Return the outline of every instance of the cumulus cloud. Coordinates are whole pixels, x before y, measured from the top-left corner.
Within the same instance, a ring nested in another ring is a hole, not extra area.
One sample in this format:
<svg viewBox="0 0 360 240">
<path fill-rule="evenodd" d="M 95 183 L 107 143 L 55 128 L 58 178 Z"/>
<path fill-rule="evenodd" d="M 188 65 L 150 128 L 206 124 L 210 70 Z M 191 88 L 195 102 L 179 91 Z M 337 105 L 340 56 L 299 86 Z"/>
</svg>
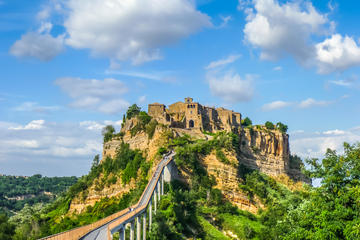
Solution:
<svg viewBox="0 0 360 240">
<path fill-rule="evenodd" d="M 316 49 L 318 64 L 318 73 L 329 73 L 335 71 L 343 71 L 353 66 L 360 65 L 360 47 L 355 41 L 352 37 L 345 36 L 345 38 L 339 34 L 335 34 L 328 38 L 323 41 L 323 42 L 316 44 Z"/>
<path fill-rule="evenodd" d="M 26 125 L 24 126 L 20 125 L 16 126 L 12 126 L 8 128 L 10 129 L 15 130 L 38 130 L 44 128 L 44 125 L 45 121 L 43 120 L 34 120 L 32 121 Z"/>
<path fill-rule="evenodd" d="M 165 45 L 171 44 L 198 31 L 205 26 L 211 26 L 210 17 L 196 10 L 193 1 L 187 0 L 156 0 L 144 1 L 140 0 L 130 1 L 108 0 L 104 1 L 96 0 L 69 0 L 67 7 L 69 10 L 68 16 L 64 23 L 68 36 L 66 43 L 70 46 L 80 49 L 90 49 L 93 55 L 100 56 L 105 56 L 114 59 L 121 60 L 130 60 L 136 64 L 161 58 L 159 48 Z"/>
<path fill-rule="evenodd" d="M 109 114 L 115 114 L 120 112 L 127 108 L 129 104 L 126 100 L 122 99 L 122 95 L 128 91 L 128 90 L 124 83 L 120 81 L 115 79 L 109 78 L 103 80 L 74 78 L 70 77 L 66 77 L 55 80 L 55 84 L 57 85 L 67 94 L 74 100 L 70 105 L 76 108 L 88 109 L 97 111 Z"/>
<path fill-rule="evenodd" d="M 270 111 L 279 109 L 287 107 L 292 105 L 294 103 L 282 101 L 274 101 L 263 105 L 262 108 L 263 111 Z"/>
<path fill-rule="evenodd" d="M 298 1 L 281 3 L 277 0 L 255 0 L 253 1 L 239 0 L 238 9 L 244 11 L 247 16 L 244 29 L 245 39 L 249 44 L 261 50 L 260 58 L 267 60 L 276 60 L 283 57 L 290 56 L 294 57 L 298 62 L 305 66 L 316 66 L 318 73 L 323 74 L 339 71 L 343 71 L 351 67 L 360 65 L 360 45 L 351 37 L 342 35 L 335 33 L 335 22 L 329 20 L 326 14 L 319 13 L 310 2 L 302 0 Z M 327 37 L 322 41 L 317 40 L 319 37 Z M 332 10 L 331 3 L 329 9 Z"/>
<path fill-rule="evenodd" d="M 102 140 L 101 131 L 103 127 L 110 124 L 115 126 L 118 131 L 122 121 L 84 121 L 79 123 L 75 122 L 66 123 L 50 122 L 42 120 L 34 120 L 24 125 L 12 122 L 0 122 L 0 154 L 1 174 L 7 174 L 30 175 L 37 173 L 45 175 L 59 176 L 66 175 L 75 175 L 79 176 L 88 172 L 93 157 L 97 154 L 101 154 L 102 148 Z"/>
<path fill-rule="evenodd" d="M 49 61 L 63 51 L 64 35 L 60 35 L 56 37 L 54 37 L 48 33 L 34 32 L 29 32 L 23 35 L 22 35 L 20 40 L 18 40 L 14 43 L 10 49 L 10 54 L 16 57 L 23 58 L 36 58 L 42 61 Z M 48 31 L 49 25 L 44 25 L 43 28 L 45 29 L 39 29 L 42 31 Z"/>
<path fill-rule="evenodd" d="M 326 16 L 317 12 L 313 5 L 309 2 L 302 4 L 298 2 L 288 2 L 281 4 L 276 0 L 254 0 L 254 8 L 247 8 L 247 22 L 244 29 L 245 40 L 255 47 L 261 48 L 261 59 L 274 60 L 289 55 L 294 56 L 300 63 L 306 63 L 312 56 L 314 47 L 309 42 L 309 37 L 313 34 L 317 34 L 325 31 L 324 26 L 328 21 Z"/>
<path fill-rule="evenodd" d="M 244 79 L 237 73 L 228 72 L 224 74 L 220 73 L 207 73 L 207 79 L 212 94 L 221 98 L 225 101 L 230 103 L 234 103 L 248 101 L 252 99 L 254 92 L 253 84 L 254 80 L 254 76 L 250 75 L 246 75 Z"/>
<path fill-rule="evenodd" d="M 319 132 L 305 132 L 303 131 L 290 133 L 290 147 L 292 152 L 304 158 L 322 158 L 328 148 L 335 150 L 340 153 L 342 153 L 343 147 L 343 143 L 346 142 L 352 144 L 360 141 L 360 128 L 358 127 L 347 130 L 337 130 L 339 129 L 325 131 L 321 133 Z"/>
<path fill-rule="evenodd" d="M 223 66 L 230 64 L 234 62 L 242 56 L 240 55 L 230 55 L 226 58 L 222 59 L 216 61 L 210 62 L 208 66 L 205 67 L 205 69 L 210 70 L 208 69 L 213 69 L 218 67 Z"/>
<path fill-rule="evenodd" d="M 226 58 L 211 62 L 204 68 L 208 70 L 206 74 L 206 79 L 209 85 L 210 90 L 213 95 L 222 98 L 226 102 L 231 103 L 235 103 L 239 102 L 248 101 L 252 99 L 254 92 L 254 75 L 248 74 L 243 78 L 237 73 L 233 71 L 226 69 L 222 68 L 236 61 L 241 55 L 231 55 Z"/>
</svg>

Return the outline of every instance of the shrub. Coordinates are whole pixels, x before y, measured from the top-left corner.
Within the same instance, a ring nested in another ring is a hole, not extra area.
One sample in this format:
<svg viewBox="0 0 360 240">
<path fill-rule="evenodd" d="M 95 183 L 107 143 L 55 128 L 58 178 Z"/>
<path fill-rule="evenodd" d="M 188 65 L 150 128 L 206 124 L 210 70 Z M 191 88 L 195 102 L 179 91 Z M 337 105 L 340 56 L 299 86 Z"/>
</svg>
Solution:
<svg viewBox="0 0 360 240">
<path fill-rule="evenodd" d="M 288 129 L 288 126 L 280 122 L 279 121 L 276 125 L 277 129 L 284 133 L 286 133 Z"/>
<path fill-rule="evenodd" d="M 270 130 L 276 129 L 275 128 L 275 127 L 273 123 L 269 121 L 268 120 L 265 124 L 265 127 Z"/>
<path fill-rule="evenodd" d="M 103 128 L 102 133 L 102 134 L 104 138 L 103 142 L 105 143 L 111 140 L 115 132 L 115 128 L 111 125 L 107 125 L 107 126 Z"/>
<path fill-rule="evenodd" d="M 141 109 L 140 107 L 139 107 L 135 104 L 134 104 L 130 106 L 127 111 L 126 116 L 127 119 L 130 119 L 135 116 L 139 114 Z"/>
<path fill-rule="evenodd" d="M 245 119 L 241 120 L 241 122 L 242 126 L 247 127 L 247 126 L 251 126 L 252 125 L 252 121 L 247 117 Z"/>
</svg>

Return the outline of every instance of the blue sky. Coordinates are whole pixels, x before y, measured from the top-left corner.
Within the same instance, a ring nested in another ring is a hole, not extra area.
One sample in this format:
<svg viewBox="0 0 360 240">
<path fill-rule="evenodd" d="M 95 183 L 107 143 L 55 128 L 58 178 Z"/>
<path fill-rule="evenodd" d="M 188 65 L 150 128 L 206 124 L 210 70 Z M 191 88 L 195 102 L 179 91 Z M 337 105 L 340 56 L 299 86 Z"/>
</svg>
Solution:
<svg viewBox="0 0 360 240">
<path fill-rule="evenodd" d="M 129 104 L 136 103 L 146 109 L 148 103 L 157 102 L 169 104 L 190 96 L 204 105 L 224 106 L 251 118 L 256 125 L 269 120 L 275 122 L 281 121 L 289 126 L 291 151 L 303 157 L 321 157 L 328 146 L 340 151 L 343 141 L 354 143 L 360 140 L 360 80 L 360 30 L 356 24 L 359 20 L 359 4 L 353 1 L 336 1 L 216 0 L 121 0 L 36 0 L 32 1 L 2 0 L 0 4 L 0 146 L 0 173 L 7 174 L 30 175 L 37 173 L 48 175 L 81 175 L 87 172 L 94 155 L 101 152 L 101 128 L 107 124 L 112 124 L 119 128 L 122 116 Z"/>
</svg>

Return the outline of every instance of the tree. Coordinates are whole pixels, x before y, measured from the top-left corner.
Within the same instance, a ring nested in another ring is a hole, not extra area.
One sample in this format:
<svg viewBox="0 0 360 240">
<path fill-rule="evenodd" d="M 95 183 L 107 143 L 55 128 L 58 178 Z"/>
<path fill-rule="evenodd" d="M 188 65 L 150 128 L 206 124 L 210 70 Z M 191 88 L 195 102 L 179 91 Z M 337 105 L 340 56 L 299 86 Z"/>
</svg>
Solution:
<svg viewBox="0 0 360 240">
<path fill-rule="evenodd" d="M 276 125 L 277 129 L 279 129 L 281 132 L 286 133 L 288 129 L 288 126 L 280 122 L 279 121 Z"/>
<path fill-rule="evenodd" d="M 99 154 L 95 155 L 95 156 L 92 163 L 91 169 L 92 169 L 96 168 L 99 164 L 100 161 Z"/>
<path fill-rule="evenodd" d="M 107 125 L 107 126 L 103 128 L 102 133 L 102 134 L 104 138 L 104 143 L 111 140 L 115 132 L 115 128 L 111 125 Z"/>
<path fill-rule="evenodd" d="M 3 240 L 11 240 L 13 235 L 15 234 L 15 226 L 9 223 L 7 218 L 6 215 L 0 215 L 0 239 Z"/>
<path fill-rule="evenodd" d="M 246 127 L 247 126 L 251 126 L 252 125 L 252 121 L 247 117 L 241 121 L 242 126 Z"/>
<path fill-rule="evenodd" d="M 265 124 L 265 127 L 270 130 L 276 129 L 275 128 L 275 127 L 273 123 L 269 121 L 268 120 Z"/>
<path fill-rule="evenodd" d="M 277 221 L 277 225 L 273 228 L 279 230 L 280 234 L 278 234 L 279 239 L 360 239 L 360 219 L 359 215 L 360 211 L 360 143 L 352 145 L 344 142 L 344 154 L 337 154 L 335 150 L 328 149 L 323 160 L 311 159 L 305 160 L 310 167 L 306 172 L 309 177 L 321 179 L 321 185 L 315 188 L 311 188 L 308 194 L 308 198 L 289 209 L 284 219 Z"/>
<path fill-rule="evenodd" d="M 127 119 L 130 119 L 135 116 L 139 114 L 141 109 L 140 107 L 139 107 L 135 104 L 134 104 L 130 106 L 127 111 L 126 115 Z"/>
</svg>

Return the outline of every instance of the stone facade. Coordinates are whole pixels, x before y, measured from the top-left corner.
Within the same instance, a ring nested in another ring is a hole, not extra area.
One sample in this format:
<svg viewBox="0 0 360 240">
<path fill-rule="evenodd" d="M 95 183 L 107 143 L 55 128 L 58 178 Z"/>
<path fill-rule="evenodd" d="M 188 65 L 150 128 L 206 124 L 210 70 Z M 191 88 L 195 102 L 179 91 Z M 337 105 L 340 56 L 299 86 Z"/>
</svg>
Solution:
<svg viewBox="0 0 360 240">
<path fill-rule="evenodd" d="M 177 102 L 170 105 L 167 109 L 164 104 L 154 103 L 148 105 L 148 114 L 161 123 L 176 128 L 197 129 L 203 131 L 215 132 L 220 131 L 230 131 L 239 132 L 241 128 L 241 114 L 233 111 L 222 108 L 216 108 L 204 106 L 196 102 L 193 102 L 193 99 L 188 97 L 184 102 Z"/>
</svg>

